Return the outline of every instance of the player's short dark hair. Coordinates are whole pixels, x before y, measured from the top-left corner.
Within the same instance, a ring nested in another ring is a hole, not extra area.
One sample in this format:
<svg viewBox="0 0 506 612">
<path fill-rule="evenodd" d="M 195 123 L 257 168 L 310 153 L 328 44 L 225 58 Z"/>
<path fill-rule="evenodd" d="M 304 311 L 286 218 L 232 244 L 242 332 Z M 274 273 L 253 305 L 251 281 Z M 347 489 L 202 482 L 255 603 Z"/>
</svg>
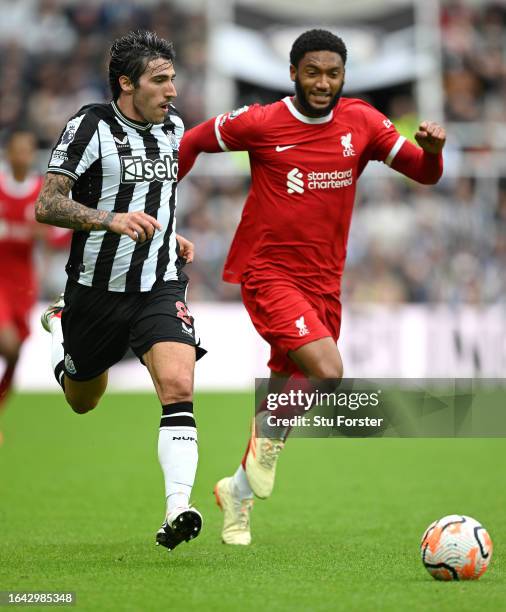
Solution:
<svg viewBox="0 0 506 612">
<path fill-rule="evenodd" d="M 119 77 L 123 75 L 128 77 L 134 86 L 137 86 L 140 77 L 145 70 L 148 63 L 154 59 L 163 58 L 173 63 L 175 56 L 175 51 L 172 43 L 160 37 L 155 32 L 140 30 L 130 32 L 114 41 L 110 50 L 109 81 L 114 101 L 117 100 L 121 92 L 121 87 L 119 83 Z"/>
<path fill-rule="evenodd" d="M 290 53 L 290 63 L 297 68 L 300 61 L 307 52 L 316 51 L 329 51 L 334 52 L 340 55 L 345 66 L 347 55 L 347 49 L 343 40 L 339 37 L 326 30 L 320 29 L 313 29 L 305 32 L 298 37 L 293 44 Z"/>
</svg>

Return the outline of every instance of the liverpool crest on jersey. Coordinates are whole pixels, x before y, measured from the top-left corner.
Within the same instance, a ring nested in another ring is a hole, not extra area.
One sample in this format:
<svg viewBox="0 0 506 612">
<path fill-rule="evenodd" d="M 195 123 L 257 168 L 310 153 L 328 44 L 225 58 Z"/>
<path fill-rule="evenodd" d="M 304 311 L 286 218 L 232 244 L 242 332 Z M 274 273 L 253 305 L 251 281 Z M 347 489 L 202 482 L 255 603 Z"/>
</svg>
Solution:
<svg viewBox="0 0 506 612">
<path fill-rule="evenodd" d="M 355 156 L 356 154 L 354 148 L 354 146 L 351 141 L 352 137 L 351 131 L 345 135 L 341 136 L 340 142 L 343 148 L 343 156 L 346 157 Z"/>
</svg>

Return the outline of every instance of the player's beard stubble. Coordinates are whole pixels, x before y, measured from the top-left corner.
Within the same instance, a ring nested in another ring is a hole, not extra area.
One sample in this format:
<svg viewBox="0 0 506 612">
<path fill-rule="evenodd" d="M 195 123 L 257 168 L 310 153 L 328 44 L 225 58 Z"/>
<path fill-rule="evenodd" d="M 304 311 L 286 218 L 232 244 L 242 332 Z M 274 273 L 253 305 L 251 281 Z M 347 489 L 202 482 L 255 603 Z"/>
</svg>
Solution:
<svg viewBox="0 0 506 612">
<path fill-rule="evenodd" d="M 307 99 L 298 77 L 295 77 L 295 89 L 297 100 L 309 117 L 321 117 L 327 115 L 337 104 L 342 94 L 344 83 L 344 81 L 340 88 L 332 98 L 327 106 L 321 109 L 316 109 L 311 105 Z"/>
</svg>

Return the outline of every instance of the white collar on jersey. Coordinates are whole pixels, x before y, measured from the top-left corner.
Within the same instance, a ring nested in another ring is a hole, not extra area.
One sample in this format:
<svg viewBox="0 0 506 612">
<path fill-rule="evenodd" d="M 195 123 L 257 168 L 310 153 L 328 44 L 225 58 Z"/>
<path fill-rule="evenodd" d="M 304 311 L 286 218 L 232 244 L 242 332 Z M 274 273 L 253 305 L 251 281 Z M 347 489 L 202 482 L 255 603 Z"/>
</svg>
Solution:
<svg viewBox="0 0 506 612">
<path fill-rule="evenodd" d="M 111 101 L 111 105 L 116 115 L 121 121 L 127 125 L 136 129 L 144 130 L 148 130 L 154 125 L 151 123 L 146 123 L 137 121 L 130 119 L 124 115 L 117 105 L 114 100 Z"/>
<path fill-rule="evenodd" d="M 319 124 L 326 123 L 332 120 L 333 116 L 333 110 L 330 111 L 330 113 L 324 116 L 315 118 L 304 115 L 297 110 L 289 96 L 286 97 L 281 100 L 286 104 L 288 109 L 293 116 L 300 121 L 304 123 L 311 124 Z"/>
</svg>

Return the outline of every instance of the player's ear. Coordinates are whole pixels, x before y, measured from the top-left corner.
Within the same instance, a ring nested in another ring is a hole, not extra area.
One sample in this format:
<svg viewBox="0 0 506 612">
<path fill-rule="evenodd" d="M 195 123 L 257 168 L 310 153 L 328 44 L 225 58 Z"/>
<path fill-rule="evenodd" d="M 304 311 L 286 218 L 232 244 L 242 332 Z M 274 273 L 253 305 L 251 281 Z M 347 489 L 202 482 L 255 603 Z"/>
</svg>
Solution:
<svg viewBox="0 0 506 612">
<path fill-rule="evenodd" d="M 297 69 L 294 65 L 290 64 L 290 78 L 292 82 L 295 82 L 297 74 Z"/>
<path fill-rule="evenodd" d="M 122 92 L 128 93 L 132 93 L 135 88 L 129 77 L 123 75 L 119 77 L 119 82 Z"/>
</svg>

